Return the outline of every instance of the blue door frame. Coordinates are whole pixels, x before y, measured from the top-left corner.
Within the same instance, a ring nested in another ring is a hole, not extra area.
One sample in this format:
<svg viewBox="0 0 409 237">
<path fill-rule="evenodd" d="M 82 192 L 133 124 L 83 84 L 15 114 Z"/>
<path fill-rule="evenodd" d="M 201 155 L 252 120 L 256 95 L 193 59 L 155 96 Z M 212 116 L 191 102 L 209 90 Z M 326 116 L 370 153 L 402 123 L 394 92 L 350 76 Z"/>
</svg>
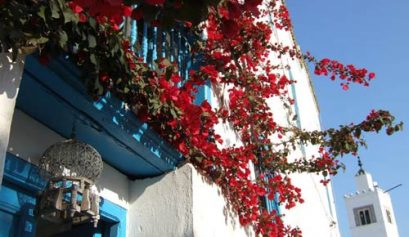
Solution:
<svg viewBox="0 0 409 237">
<path fill-rule="evenodd" d="M 4 180 L 0 192 L 0 237 L 35 237 L 35 219 L 33 212 L 36 200 L 35 195 L 44 188 L 46 183 L 39 174 L 39 168 L 36 166 L 9 153 L 7 153 L 4 172 Z M 126 237 L 126 220 L 127 210 L 105 199 L 102 199 L 100 206 L 101 221 L 103 221 L 107 227 L 104 233 L 94 234 L 94 237 Z"/>
</svg>

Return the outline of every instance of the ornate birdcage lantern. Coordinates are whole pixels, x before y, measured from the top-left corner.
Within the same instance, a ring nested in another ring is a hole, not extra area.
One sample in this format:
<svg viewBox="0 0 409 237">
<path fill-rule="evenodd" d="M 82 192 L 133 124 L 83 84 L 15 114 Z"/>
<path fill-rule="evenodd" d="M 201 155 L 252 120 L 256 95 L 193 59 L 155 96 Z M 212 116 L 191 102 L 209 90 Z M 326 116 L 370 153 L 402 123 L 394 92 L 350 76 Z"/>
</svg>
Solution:
<svg viewBox="0 0 409 237">
<path fill-rule="evenodd" d="M 49 181 L 44 191 L 39 194 L 37 202 L 36 213 L 38 217 L 50 222 L 60 224 L 70 224 L 74 225 L 90 221 L 93 222 L 96 228 L 99 218 L 99 206 L 100 198 L 92 189 L 94 182 L 100 177 L 103 167 L 103 163 L 100 154 L 91 145 L 72 139 L 70 139 L 50 146 L 44 153 L 40 161 L 40 167 L 42 171 L 42 175 Z"/>
</svg>

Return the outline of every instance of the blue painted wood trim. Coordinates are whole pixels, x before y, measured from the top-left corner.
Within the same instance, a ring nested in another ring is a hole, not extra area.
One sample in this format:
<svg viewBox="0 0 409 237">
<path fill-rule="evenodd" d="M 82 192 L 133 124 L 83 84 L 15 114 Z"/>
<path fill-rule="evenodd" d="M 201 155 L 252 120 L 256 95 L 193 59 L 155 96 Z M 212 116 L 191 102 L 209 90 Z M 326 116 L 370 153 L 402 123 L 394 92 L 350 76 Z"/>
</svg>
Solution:
<svg viewBox="0 0 409 237">
<path fill-rule="evenodd" d="M 294 83 L 291 84 L 291 89 L 294 101 L 294 108 L 296 116 L 296 123 L 298 128 L 302 129 L 301 119 L 299 109 L 298 100 L 296 92 L 296 89 Z M 301 144 L 300 146 L 303 156 L 306 157 L 306 153 L 305 146 Z M 290 80 L 294 80 L 291 70 L 288 70 Z"/>
<path fill-rule="evenodd" d="M 279 194 L 277 193 L 276 192 L 273 200 L 269 200 L 268 195 L 266 195 L 264 196 L 264 200 L 266 204 L 267 211 L 270 213 L 275 210 L 278 215 L 281 215 L 282 211 L 279 204 Z M 265 177 L 265 180 L 268 181 L 268 179 L 273 177 L 273 175 L 267 175 L 267 177 Z"/>
<path fill-rule="evenodd" d="M 127 210 L 107 200 L 103 199 L 100 205 L 100 213 L 102 220 L 109 221 L 107 222 L 112 222 L 110 237 L 126 237 L 127 219 Z"/>
<path fill-rule="evenodd" d="M 198 93 L 197 91 L 196 97 L 194 102 L 198 105 L 202 103 L 202 102 L 206 100 L 210 105 L 211 103 L 211 85 L 210 81 L 207 81 L 206 83 L 198 88 Z"/>
<path fill-rule="evenodd" d="M 182 156 L 145 124 L 141 123 L 130 111 L 125 108 L 122 102 L 108 95 L 97 103 L 92 102 L 83 89 L 79 88 L 76 72 L 65 65 L 71 65 L 68 61 L 62 58 L 56 60 L 48 67 L 39 64 L 36 58 L 28 56 L 25 71 L 21 85 L 20 94 L 17 100 L 17 107 L 55 131 L 64 137 L 69 137 L 74 120 L 78 120 L 77 134 L 78 138 L 96 147 L 101 153 L 105 161 L 127 175 L 138 177 L 146 177 L 159 175 L 175 168 L 179 162 L 183 160 Z"/>
<path fill-rule="evenodd" d="M 5 162 L 4 171 L 4 179 L 8 182 L 17 186 L 25 190 L 29 193 L 36 193 L 41 191 L 45 188 L 46 184 L 44 180 L 40 175 L 39 169 L 35 166 L 30 164 L 26 161 L 17 157 L 11 153 L 7 153 Z"/>
<path fill-rule="evenodd" d="M 178 64 L 179 71 L 179 75 L 183 81 L 178 84 L 180 86 L 187 80 L 191 69 L 198 70 L 200 65 L 202 62 L 202 56 L 196 56 L 196 58 L 191 58 L 190 45 L 196 38 L 184 32 L 183 29 L 176 28 L 161 32 L 157 27 L 151 27 L 142 21 L 143 29 L 138 29 L 138 24 L 134 20 L 131 25 L 131 42 L 135 43 L 138 39 L 138 33 L 142 36 L 139 43 L 141 47 L 138 53 L 139 56 L 143 58 L 146 63 L 151 67 L 153 66 L 153 61 L 160 57 L 167 57 L 169 60 Z M 211 104 L 211 87 L 209 81 L 205 85 L 198 87 L 198 92 L 194 103 L 199 104 L 206 100 Z M 158 47 L 161 47 L 161 55 L 158 54 Z M 161 42 L 158 41 L 158 35 L 161 35 Z M 169 42 L 167 42 L 167 35 L 169 38 Z"/>
<path fill-rule="evenodd" d="M 13 214 L 19 213 L 24 206 L 34 208 L 36 200 L 34 198 L 38 192 L 43 190 L 47 182 L 40 176 L 40 172 L 38 167 L 26 161 L 21 159 L 10 153 L 7 153 L 6 158 L 4 172 L 4 182 L 1 189 L 0 204 L 0 209 Z M 110 237 L 126 237 L 127 215 L 127 210 L 103 198 L 100 205 L 100 211 L 101 219 L 109 223 L 112 223 Z M 14 187 L 18 192 L 14 191 Z"/>
<path fill-rule="evenodd" d="M 143 36 L 141 44 L 141 52 L 140 54 L 144 59 L 145 64 L 147 61 L 148 45 L 148 37 L 147 39 L 148 28 L 147 23 L 144 23 L 143 26 Z"/>
</svg>

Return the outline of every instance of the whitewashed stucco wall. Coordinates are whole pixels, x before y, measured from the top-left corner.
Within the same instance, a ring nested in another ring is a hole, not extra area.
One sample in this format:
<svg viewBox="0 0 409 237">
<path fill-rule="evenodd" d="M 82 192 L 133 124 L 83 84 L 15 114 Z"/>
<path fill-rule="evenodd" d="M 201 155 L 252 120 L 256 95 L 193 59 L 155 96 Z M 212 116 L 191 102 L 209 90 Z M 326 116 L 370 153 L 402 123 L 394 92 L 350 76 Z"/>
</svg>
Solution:
<svg viewBox="0 0 409 237">
<path fill-rule="evenodd" d="M 254 230 L 250 227 L 245 228 L 241 226 L 238 220 L 238 216 L 226 205 L 226 200 L 223 195 L 220 188 L 215 184 L 210 182 L 206 179 L 191 166 L 192 177 L 193 197 L 193 221 L 194 231 L 192 236 L 197 237 L 217 237 L 221 236 L 248 237 L 255 236 Z"/>
<path fill-rule="evenodd" d="M 302 188 L 302 193 L 305 203 L 302 204 L 287 212 L 285 219 L 290 223 L 296 223 L 303 231 L 303 236 L 326 236 L 335 237 L 340 236 L 337 218 L 335 208 L 335 203 L 333 195 L 331 183 L 324 187 L 320 182 L 324 177 L 313 174 L 294 174 L 292 177 L 294 184 Z M 296 101 L 297 113 L 298 124 L 301 128 L 309 131 L 316 130 L 321 130 L 319 116 L 319 110 L 310 79 L 305 67 L 303 63 L 298 59 L 294 60 L 284 57 L 285 63 L 289 64 L 291 69 L 292 79 L 297 80 L 294 84 L 294 91 L 291 91 L 291 95 Z M 291 156 L 299 158 L 304 155 L 307 157 L 318 156 L 318 150 L 316 146 L 304 146 Z M 292 39 L 290 34 L 284 34 L 277 34 L 281 41 L 288 42 L 288 44 L 293 45 Z"/>
<path fill-rule="evenodd" d="M 372 176 L 368 173 L 364 173 L 366 174 L 355 177 L 355 182 L 358 190 L 354 193 L 344 196 L 345 204 L 347 209 L 349 225 L 352 237 L 370 236 L 373 237 L 399 237 L 399 234 L 395 217 L 391 199 L 389 193 L 385 193 L 381 188 L 373 185 Z M 376 222 L 367 225 L 359 226 L 356 225 L 353 209 L 363 207 L 368 205 L 373 205 Z M 392 223 L 390 223 L 387 216 L 386 210 L 390 211 Z"/>
<path fill-rule="evenodd" d="M 324 177 L 313 174 L 295 174 L 291 176 L 294 184 L 302 189 L 302 194 L 305 202 L 288 211 L 282 209 L 285 215 L 284 218 L 287 224 L 300 227 L 303 232 L 303 236 L 310 237 L 320 236 L 327 237 L 340 237 L 331 182 L 325 187 L 320 182 Z M 292 59 L 286 56 L 279 58 L 272 52 L 270 60 L 274 63 L 281 64 L 282 68 L 277 70 L 278 73 L 283 74 L 290 78 L 290 72 L 285 65 L 290 65 L 292 78 L 297 81 L 293 85 L 294 91 L 290 85 L 287 88 L 290 97 L 297 100 L 297 112 L 294 105 L 290 110 L 284 109 L 282 101 L 278 98 L 271 98 L 266 101 L 274 114 L 274 118 L 277 123 L 283 126 L 292 125 L 300 125 L 301 129 L 311 130 L 321 130 L 319 110 L 310 78 L 304 63 L 300 60 L 296 59 Z M 218 124 L 215 131 L 221 135 L 226 142 L 223 146 L 241 145 L 240 138 L 228 124 Z M 228 105 L 228 86 L 224 87 L 216 85 L 212 85 L 212 91 L 211 104 L 214 108 L 218 108 L 222 103 Z M 272 42 L 278 42 L 290 46 L 296 45 L 290 32 L 273 29 L 273 35 Z M 318 155 L 318 151 L 317 147 L 311 146 L 304 146 L 291 154 L 290 159 L 299 158 L 303 156 L 309 157 Z M 297 113 L 298 119 L 298 123 L 290 120 Z M 270 139 L 277 139 L 275 136 Z"/>
<path fill-rule="evenodd" d="M 373 189 L 361 194 L 355 196 L 355 195 L 345 199 L 346 205 L 347 206 L 349 223 L 350 228 L 352 237 L 370 236 L 373 237 L 399 237 L 397 231 L 390 231 L 393 229 L 388 227 L 389 233 L 387 231 L 387 227 L 389 224 L 385 222 L 387 220 L 384 211 L 385 207 L 391 210 L 391 205 L 390 200 L 386 200 L 389 198 L 383 196 L 382 190 L 377 189 Z M 357 227 L 355 221 L 353 209 L 369 205 L 373 203 L 376 218 L 376 222 L 368 225 L 362 226 Z"/>
<path fill-rule="evenodd" d="M 184 237 L 192 236 L 193 229 L 192 216 L 192 208 L 193 204 L 192 195 L 192 184 L 191 186 L 192 173 L 187 165 L 173 172 L 154 178 L 139 180 L 130 183 L 130 207 L 128 217 L 128 228 L 129 237 L 172 236 L 177 236 Z"/>
<path fill-rule="evenodd" d="M 303 232 L 303 236 L 312 237 L 319 236 L 338 237 L 340 236 L 331 182 L 325 187 L 319 182 L 323 177 L 313 174 L 293 174 L 291 177 L 294 184 L 302 189 L 302 195 L 305 202 L 288 211 L 281 209 L 285 215 L 284 220 L 289 224 L 293 226 L 298 226 Z M 315 130 L 321 130 L 319 108 L 315 97 L 314 90 L 307 70 L 303 61 L 298 59 L 292 59 L 287 55 L 277 58 L 276 54 L 272 53 L 270 59 L 273 63 L 283 66 L 276 71 L 281 74 L 285 74 L 287 77 L 296 81 L 293 85 L 287 87 L 290 97 L 296 100 L 296 104 L 289 111 L 285 110 L 278 98 L 269 100 L 269 105 L 276 117 L 276 122 L 283 126 L 290 125 L 295 125 L 310 131 Z M 273 36 L 271 40 L 272 44 L 276 42 L 291 47 L 298 47 L 293 37 L 292 32 L 280 30 L 273 27 Z M 290 159 L 299 158 L 303 156 L 309 157 L 318 155 L 318 151 L 317 147 L 311 146 L 303 146 L 291 154 Z M 292 121 L 292 117 L 297 114 L 297 121 Z"/>
<path fill-rule="evenodd" d="M 10 128 L 14 111 L 16 100 L 18 93 L 24 67 L 24 58 L 19 57 L 15 62 L 12 61 L 12 57 L 10 53 L 0 53 L 0 189 L 1 187 L 4 167 L 5 157 L 9 140 Z"/>
<path fill-rule="evenodd" d="M 146 237 L 159 236 L 180 237 L 184 236 L 189 237 L 193 236 L 198 237 L 209 237 L 230 236 L 239 237 L 254 236 L 252 231 L 241 227 L 236 216 L 229 211 L 223 196 L 217 186 L 208 183 L 196 170 L 192 165 L 186 164 L 177 170 L 155 178 L 133 181 L 130 185 L 130 190 L 129 229 L 129 237 Z"/>
</svg>

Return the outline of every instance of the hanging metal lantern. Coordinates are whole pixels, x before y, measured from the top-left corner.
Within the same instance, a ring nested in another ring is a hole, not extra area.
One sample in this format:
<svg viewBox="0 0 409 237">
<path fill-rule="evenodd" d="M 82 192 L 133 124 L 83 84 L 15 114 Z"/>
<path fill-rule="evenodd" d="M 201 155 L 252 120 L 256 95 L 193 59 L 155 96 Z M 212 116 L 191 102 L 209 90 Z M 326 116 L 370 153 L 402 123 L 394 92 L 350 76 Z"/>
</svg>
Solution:
<svg viewBox="0 0 409 237">
<path fill-rule="evenodd" d="M 101 156 L 91 145 L 78 141 L 75 139 L 72 139 L 54 144 L 47 149 L 40 160 L 40 166 L 43 176 L 48 179 L 48 183 L 45 189 L 38 197 L 36 212 L 37 216 L 45 220 L 53 223 L 64 224 L 68 223 L 74 225 L 90 221 L 93 222 L 96 228 L 99 218 L 99 206 L 100 198 L 91 189 L 94 183 L 102 173 L 103 163 Z"/>
</svg>

